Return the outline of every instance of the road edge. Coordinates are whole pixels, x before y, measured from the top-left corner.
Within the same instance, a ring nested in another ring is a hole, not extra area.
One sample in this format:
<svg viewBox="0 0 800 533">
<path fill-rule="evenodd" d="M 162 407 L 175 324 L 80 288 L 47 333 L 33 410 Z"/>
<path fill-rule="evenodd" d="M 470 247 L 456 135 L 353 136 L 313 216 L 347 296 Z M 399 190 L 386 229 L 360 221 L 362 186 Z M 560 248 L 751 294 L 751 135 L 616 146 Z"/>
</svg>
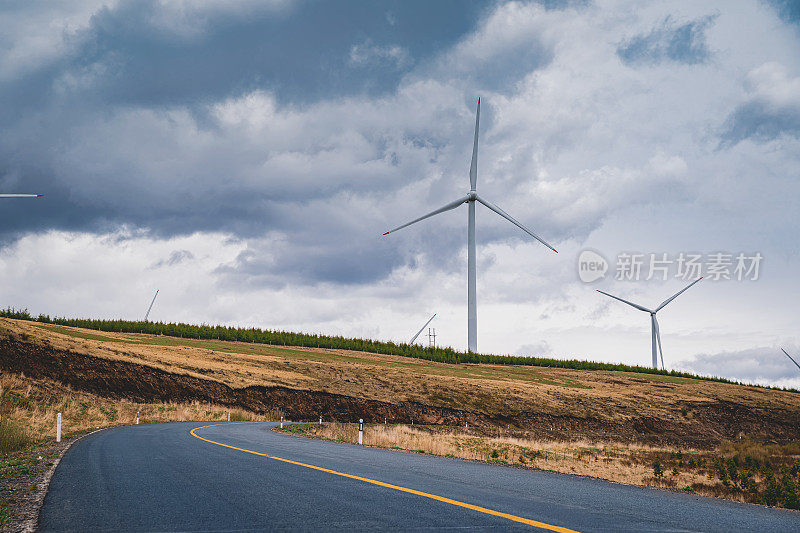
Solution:
<svg viewBox="0 0 800 533">
<path fill-rule="evenodd" d="M 109 428 L 101 428 L 72 438 L 61 451 L 59 455 L 55 460 L 49 470 L 47 471 L 38 485 L 37 496 L 35 502 L 36 511 L 35 515 L 20 523 L 20 533 L 32 533 L 37 531 L 39 519 L 45 498 L 49 490 L 50 482 L 55 471 L 67 451 L 77 442 L 85 437 Z"/>
</svg>

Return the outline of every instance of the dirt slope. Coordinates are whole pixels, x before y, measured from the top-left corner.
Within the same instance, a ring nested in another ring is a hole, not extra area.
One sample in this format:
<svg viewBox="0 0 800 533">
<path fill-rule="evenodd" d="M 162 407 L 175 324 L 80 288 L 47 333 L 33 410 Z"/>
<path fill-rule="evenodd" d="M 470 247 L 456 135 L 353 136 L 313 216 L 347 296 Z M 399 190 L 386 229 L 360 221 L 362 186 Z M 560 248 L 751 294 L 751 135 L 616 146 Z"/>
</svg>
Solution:
<svg viewBox="0 0 800 533">
<path fill-rule="evenodd" d="M 321 414 L 326 418 L 345 421 L 357 419 L 462 425 L 466 422 L 490 431 L 493 426 L 510 427 L 542 439 L 591 439 L 710 447 L 722 441 L 746 437 L 755 441 L 783 443 L 800 439 L 800 394 L 707 381 L 646 374 L 490 365 L 450 365 L 400 357 L 338 350 L 282 347 L 265 345 L 100 332 L 0 318 L 0 369 L 58 380 L 78 389 L 113 397 L 123 397 L 138 401 L 201 401 L 264 412 L 279 409 L 291 418 L 310 420 Z"/>
</svg>

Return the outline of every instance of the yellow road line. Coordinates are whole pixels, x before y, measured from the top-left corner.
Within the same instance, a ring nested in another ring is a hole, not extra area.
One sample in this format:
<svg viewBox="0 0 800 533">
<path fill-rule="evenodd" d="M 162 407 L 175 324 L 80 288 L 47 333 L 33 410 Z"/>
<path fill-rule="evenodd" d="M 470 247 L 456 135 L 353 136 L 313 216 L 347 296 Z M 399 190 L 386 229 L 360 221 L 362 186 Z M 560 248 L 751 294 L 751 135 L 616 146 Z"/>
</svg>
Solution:
<svg viewBox="0 0 800 533">
<path fill-rule="evenodd" d="M 560 533 L 579 533 L 573 530 L 559 526 L 552 525 L 506 513 L 501 512 L 440 496 L 372 479 L 336 471 L 304 463 L 278 457 L 214 441 L 200 436 L 195 433 L 197 430 L 216 426 L 221 424 L 212 424 L 195 428 L 190 431 L 191 435 L 206 442 L 279 461 L 336 475 L 420 496 L 487 514 L 508 519 L 517 522 L 543 529 Z"/>
</svg>

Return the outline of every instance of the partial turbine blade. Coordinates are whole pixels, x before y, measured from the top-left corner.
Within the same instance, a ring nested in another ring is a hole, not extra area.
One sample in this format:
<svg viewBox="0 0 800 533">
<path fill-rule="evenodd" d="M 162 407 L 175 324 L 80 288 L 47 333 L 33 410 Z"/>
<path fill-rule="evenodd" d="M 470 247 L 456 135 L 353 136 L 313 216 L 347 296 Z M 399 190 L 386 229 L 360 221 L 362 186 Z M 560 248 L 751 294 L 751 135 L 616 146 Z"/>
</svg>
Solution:
<svg viewBox="0 0 800 533">
<path fill-rule="evenodd" d="M 666 300 L 660 305 L 655 309 L 655 313 L 659 311 L 678 296 L 687 290 L 691 287 L 698 282 L 704 278 L 701 277 L 696 280 L 680 291 Z"/>
<path fill-rule="evenodd" d="M 408 344 L 413 344 L 418 337 L 433 319 L 435 318 L 436 314 L 434 314 L 424 325 L 411 339 Z"/>
<path fill-rule="evenodd" d="M 644 307 L 629 301 L 623 299 L 603 291 L 598 290 L 596 291 L 600 293 L 620 301 L 629 305 L 635 308 L 646 312 L 651 313 L 652 311 Z"/>
<path fill-rule="evenodd" d="M 800 369 L 800 364 L 798 364 L 796 360 L 795 360 L 787 353 L 785 349 L 782 348 L 782 350 L 787 357 Z"/>
<path fill-rule="evenodd" d="M 662 366 L 662 370 L 665 370 L 665 367 L 663 359 L 663 352 L 661 344 L 660 335 L 660 328 L 657 319 L 654 314 L 653 317 L 656 333 L 656 337 Z"/>
<path fill-rule="evenodd" d="M 534 238 L 555 252 L 558 253 L 552 246 L 507 213 L 503 210 L 480 196 L 476 194 L 476 200 L 509 221 L 514 224 Z"/>
<path fill-rule="evenodd" d="M 39 194 L 0 194 L 0 198 L 27 198 L 38 197 L 42 197 L 45 195 Z"/>
<path fill-rule="evenodd" d="M 473 191 L 476 189 L 477 175 L 477 161 L 478 147 L 479 127 L 480 105 L 480 98 L 478 98 L 475 129 L 474 136 L 474 141 L 472 157 L 470 169 L 470 186 Z"/>
<path fill-rule="evenodd" d="M 465 196 L 438 209 L 414 220 L 391 230 L 384 233 L 384 236 L 399 230 L 430 217 L 438 214 L 455 208 L 469 200 L 469 196 Z"/>
<path fill-rule="evenodd" d="M 149 314 L 152 309 L 154 303 L 158 294 L 159 290 L 157 288 L 157 291 L 156 291 L 149 307 L 146 314 L 144 321 L 147 322 L 148 320 Z"/>
</svg>

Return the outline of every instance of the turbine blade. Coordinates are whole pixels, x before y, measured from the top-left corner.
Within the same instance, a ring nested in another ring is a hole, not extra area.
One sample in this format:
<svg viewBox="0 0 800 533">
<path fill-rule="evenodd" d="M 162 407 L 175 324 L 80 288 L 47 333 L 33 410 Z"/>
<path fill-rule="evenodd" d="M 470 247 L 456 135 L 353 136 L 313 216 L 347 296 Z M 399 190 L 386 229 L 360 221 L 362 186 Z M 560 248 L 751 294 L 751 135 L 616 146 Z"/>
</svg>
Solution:
<svg viewBox="0 0 800 533">
<path fill-rule="evenodd" d="M 27 198 L 38 197 L 42 197 L 45 195 L 39 194 L 0 194 L 0 198 Z"/>
<path fill-rule="evenodd" d="M 657 343 L 662 365 L 662 370 L 665 370 L 665 367 L 663 357 L 663 351 L 660 338 L 660 327 L 658 323 L 657 319 L 655 315 L 653 315 L 654 324 L 655 326 Z"/>
<path fill-rule="evenodd" d="M 503 210 L 480 196 L 476 194 L 476 200 L 484 205 L 488 208 L 517 226 L 524 231 L 550 249 L 557 253 L 559 253 L 552 246 L 507 213 Z"/>
<path fill-rule="evenodd" d="M 635 308 L 646 312 L 651 313 L 652 311 L 644 307 L 629 301 L 623 299 L 603 291 L 598 290 L 596 291 L 600 293 L 620 301 L 629 305 Z"/>
<path fill-rule="evenodd" d="M 657 312 L 664 307 L 678 296 L 687 290 L 691 287 L 698 282 L 704 278 L 701 277 L 696 280 L 683 289 L 666 300 L 654 310 Z"/>
<path fill-rule="evenodd" d="M 475 127 L 473 151 L 470 169 L 470 186 L 473 191 L 476 189 L 477 175 L 477 161 L 478 147 L 479 127 L 480 105 L 480 98 L 478 98 Z"/>
<path fill-rule="evenodd" d="M 785 355 L 800 369 L 800 364 L 798 364 L 798 362 L 787 353 L 785 349 L 781 348 Z"/>
<path fill-rule="evenodd" d="M 414 220 L 384 233 L 384 236 L 409 226 L 415 223 L 423 220 L 430 217 L 438 214 L 455 208 L 464 203 L 468 201 L 469 196 L 465 196 L 438 209 Z"/>
<path fill-rule="evenodd" d="M 413 344 L 418 337 L 424 330 L 433 319 L 435 318 L 436 314 L 434 314 L 423 326 L 411 339 L 408 344 Z"/>
</svg>

